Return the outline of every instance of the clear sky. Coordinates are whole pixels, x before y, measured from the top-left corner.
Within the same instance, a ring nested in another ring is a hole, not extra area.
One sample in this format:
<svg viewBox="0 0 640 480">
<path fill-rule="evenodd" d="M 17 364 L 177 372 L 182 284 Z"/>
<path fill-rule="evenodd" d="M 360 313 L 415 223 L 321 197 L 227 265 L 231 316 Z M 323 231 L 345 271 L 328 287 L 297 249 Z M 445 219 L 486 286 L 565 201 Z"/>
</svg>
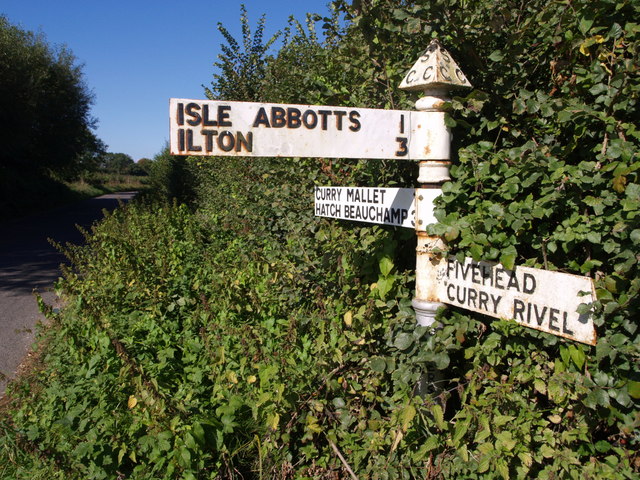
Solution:
<svg viewBox="0 0 640 480">
<path fill-rule="evenodd" d="M 266 14 L 265 40 L 286 26 L 290 15 L 303 22 L 308 11 L 327 17 L 329 0 L 229 0 L 223 1 L 206 0 L 0 0 L 0 14 L 22 29 L 44 33 L 50 45 L 66 44 L 83 66 L 86 84 L 96 97 L 91 113 L 98 121 L 97 136 L 106 143 L 110 152 L 128 154 L 136 161 L 144 157 L 151 158 L 162 150 L 169 137 L 169 97 L 205 99 L 203 85 L 210 85 L 223 38 L 217 29 L 218 21 L 222 23 L 236 39 L 240 40 L 240 4 L 246 5 L 251 27 L 254 29 L 261 15 Z"/>
</svg>

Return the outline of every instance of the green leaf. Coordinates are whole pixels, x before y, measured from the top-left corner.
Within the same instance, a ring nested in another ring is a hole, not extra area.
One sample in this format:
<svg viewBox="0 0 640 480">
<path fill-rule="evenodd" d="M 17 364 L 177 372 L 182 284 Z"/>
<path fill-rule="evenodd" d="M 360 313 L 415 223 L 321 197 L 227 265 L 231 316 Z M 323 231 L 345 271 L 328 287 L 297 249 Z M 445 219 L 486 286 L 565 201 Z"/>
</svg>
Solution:
<svg viewBox="0 0 640 480">
<path fill-rule="evenodd" d="M 409 404 L 404 407 L 400 413 L 399 418 L 402 430 L 406 432 L 409 426 L 413 420 L 416 414 L 416 410 L 413 405 Z"/>
<path fill-rule="evenodd" d="M 452 440 L 454 447 L 459 447 L 459 443 L 461 439 L 462 439 L 469 429 L 469 423 L 470 423 L 469 419 L 465 419 L 457 422 L 456 423 Z"/>
<path fill-rule="evenodd" d="M 517 256 L 517 254 L 513 253 L 505 253 L 507 254 L 502 254 L 500 257 L 500 262 L 504 267 L 505 269 L 509 270 L 513 270 L 515 265 L 515 261 Z"/>
<path fill-rule="evenodd" d="M 631 380 L 630 379 L 627 383 L 627 387 L 629 395 L 632 397 L 636 399 L 640 399 L 640 382 Z"/>
<path fill-rule="evenodd" d="M 398 349 L 403 351 L 406 350 L 412 346 L 414 342 L 414 338 L 412 334 L 403 332 L 396 336 L 394 342 L 394 346 Z"/>
<path fill-rule="evenodd" d="M 477 469 L 478 473 L 483 473 L 488 471 L 491 465 L 492 456 L 485 454 L 483 455 L 482 455 L 478 463 L 478 467 Z"/>
<path fill-rule="evenodd" d="M 500 50 L 494 50 L 488 57 L 489 59 L 494 62 L 501 62 L 504 58 L 504 56 Z"/>
<path fill-rule="evenodd" d="M 371 360 L 371 369 L 374 371 L 381 373 L 385 371 L 386 367 L 386 362 L 384 358 L 380 357 L 373 357 Z"/>
<path fill-rule="evenodd" d="M 586 357 L 582 347 L 578 347 L 573 345 L 569 345 L 568 350 L 569 348 L 569 353 L 573 361 L 578 368 L 578 369 L 582 369 L 585 362 Z"/>
<path fill-rule="evenodd" d="M 500 475 L 501 475 L 504 480 L 509 480 L 509 468 L 506 461 L 502 459 L 498 459 L 496 462 L 496 469 Z"/>
<path fill-rule="evenodd" d="M 379 263 L 380 271 L 384 277 L 389 275 L 394 266 L 393 260 L 389 257 L 385 256 L 380 259 Z"/>
<path fill-rule="evenodd" d="M 580 32 L 584 35 L 586 35 L 591 28 L 594 22 L 594 19 L 584 17 L 580 19 L 579 26 Z"/>
<path fill-rule="evenodd" d="M 432 406 L 431 411 L 434 417 L 437 427 L 442 431 L 446 430 L 446 425 L 444 421 L 444 415 L 442 407 L 438 404 L 436 404 Z"/>
</svg>

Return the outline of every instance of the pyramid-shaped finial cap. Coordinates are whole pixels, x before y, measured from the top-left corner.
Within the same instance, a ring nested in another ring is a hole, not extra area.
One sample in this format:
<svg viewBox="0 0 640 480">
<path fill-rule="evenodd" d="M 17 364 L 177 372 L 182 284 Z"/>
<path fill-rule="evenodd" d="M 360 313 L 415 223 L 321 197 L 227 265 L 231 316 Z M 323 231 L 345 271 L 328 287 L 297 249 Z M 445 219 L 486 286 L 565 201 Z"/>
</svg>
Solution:
<svg viewBox="0 0 640 480">
<path fill-rule="evenodd" d="M 471 84 L 447 51 L 443 49 L 438 40 L 434 38 L 425 51 L 405 77 L 398 88 L 410 91 L 421 91 L 433 88 L 444 87 L 456 88 L 465 87 L 471 87 Z"/>
</svg>

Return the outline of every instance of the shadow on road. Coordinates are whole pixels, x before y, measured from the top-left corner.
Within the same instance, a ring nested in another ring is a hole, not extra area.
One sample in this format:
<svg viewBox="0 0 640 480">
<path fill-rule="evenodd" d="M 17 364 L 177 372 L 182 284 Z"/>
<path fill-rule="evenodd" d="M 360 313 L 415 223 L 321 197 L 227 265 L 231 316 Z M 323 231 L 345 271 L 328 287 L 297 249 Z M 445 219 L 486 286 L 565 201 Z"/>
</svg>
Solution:
<svg viewBox="0 0 640 480">
<path fill-rule="evenodd" d="M 32 342 L 36 323 L 41 319 L 33 291 L 45 292 L 51 288 L 60 275 L 60 265 L 65 262 L 65 257 L 50 243 L 49 239 L 63 245 L 67 243 L 83 244 L 84 238 L 78 227 L 88 231 L 94 223 L 103 217 L 103 210 L 114 210 L 121 202 L 125 202 L 133 198 L 137 192 L 124 192 L 106 195 L 61 208 L 0 224 L 0 373 L 12 378 L 18 366 L 27 353 Z M 6 381 L 0 379 L 0 395 L 5 391 Z"/>
</svg>

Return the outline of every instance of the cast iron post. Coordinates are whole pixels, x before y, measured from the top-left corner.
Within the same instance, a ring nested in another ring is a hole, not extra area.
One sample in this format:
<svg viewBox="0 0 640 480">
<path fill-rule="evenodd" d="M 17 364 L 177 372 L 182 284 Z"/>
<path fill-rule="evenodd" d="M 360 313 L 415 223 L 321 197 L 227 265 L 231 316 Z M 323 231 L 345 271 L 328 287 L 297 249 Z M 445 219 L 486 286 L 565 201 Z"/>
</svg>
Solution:
<svg viewBox="0 0 640 480">
<path fill-rule="evenodd" d="M 433 121 L 442 127 L 437 134 L 445 136 L 450 146 L 451 134 L 444 120 L 444 109 L 448 93 L 455 88 L 471 87 L 470 83 L 447 51 L 442 48 L 438 40 L 434 39 L 403 80 L 398 88 L 410 91 L 419 91 L 424 94 L 416 103 L 416 110 L 428 112 L 435 117 Z M 437 301 L 435 291 L 438 259 L 433 250 L 443 250 L 445 245 L 442 237 L 428 235 L 424 225 L 416 225 L 417 240 L 416 261 L 416 283 L 415 296 L 412 302 L 418 324 L 424 326 L 431 326 L 435 321 L 435 315 L 438 308 L 445 305 Z M 450 154 L 445 158 L 434 160 L 423 160 L 419 162 L 418 182 L 423 189 L 440 189 L 445 181 L 449 181 Z M 420 208 L 420 193 L 416 202 Z"/>
</svg>

